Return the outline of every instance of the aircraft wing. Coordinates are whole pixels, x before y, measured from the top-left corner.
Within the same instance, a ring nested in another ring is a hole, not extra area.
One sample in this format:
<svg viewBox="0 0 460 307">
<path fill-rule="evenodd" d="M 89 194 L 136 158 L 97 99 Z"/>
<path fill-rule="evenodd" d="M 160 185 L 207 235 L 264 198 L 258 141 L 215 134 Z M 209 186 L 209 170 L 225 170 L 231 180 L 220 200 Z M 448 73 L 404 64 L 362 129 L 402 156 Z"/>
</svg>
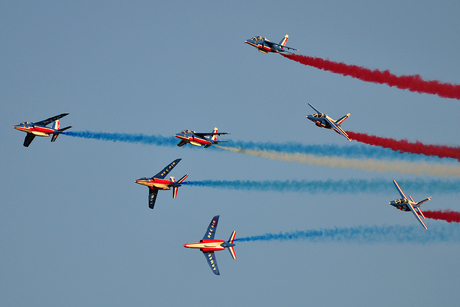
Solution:
<svg viewBox="0 0 460 307">
<path fill-rule="evenodd" d="M 31 133 L 27 133 L 23 144 L 24 147 L 28 147 L 35 137 L 35 135 Z"/>
<path fill-rule="evenodd" d="M 425 224 L 418 214 L 417 213 L 411 203 L 409 203 L 411 202 L 407 203 L 407 205 L 411 211 L 417 219 L 422 225 L 426 230 L 428 230 L 427 226 Z"/>
<path fill-rule="evenodd" d="M 180 147 L 186 144 L 187 144 L 187 142 L 183 140 L 182 140 L 176 145 Z"/>
<path fill-rule="evenodd" d="M 219 215 L 215 216 L 214 216 L 208 227 L 203 239 L 212 240 L 214 239 L 215 234 L 218 223 L 219 217 Z"/>
<path fill-rule="evenodd" d="M 270 46 L 271 46 L 275 45 L 280 47 L 283 48 L 294 50 L 298 51 L 300 50 L 291 47 L 280 45 L 280 44 L 265 40 L 265 43 Z"/>
<path fill-rule="evenodd" d="M 321 112 L 309 103 L 307 104 L 318 113 L 322 113 Z"/>
<path fill-rule="evenodd" d="M 408 200 L 409 200 L 402 190 L 399 185 L 396 181 L 397 180 L 393 180 L 394 184 L 401 196 L 402 197 Z"/>
<path fill-rule="evenodd" d="M 219 275 L 220 275 L 216 260 L 215 255 L 216 254 L 212 251 L 210 252 L 203 252 L 204 255 L 210 267 L 214 274 Z"/>
<path fill-rule="evenodd" d="M 62 113 L 62 114 L 49 118 L 45 120 L 33 123 L 35 125 L 47 125 L 52 122 L 56 121 L 56 120 L 68 115 L 70 113 Z"/>
<path fill-rule="evenodd" d="M 154 176 L 153 177 L 157 178 L 164 179 L 171 170 L 179 163 L 181 159 L 176 159 L 167 166 L 164 169 Z"/>
<path fill-rule="evenodd" d="M 431 196 L 417 203 L 417 205 L 420 205 L 429 200 L 431 200 L 432 197 Z"/>
<path fill-rule="evenodd" d="M 346 132 L 342 129 L 340 125 L 336 124 L 334 121 L 330 120 L 326 117 L 325 120 L 330 124 L 332 128 L 340 134 L 347 138 L 350 142 L 351 140 Z"/>
<path fill-rule="evenodd" d="M 158 192 L 158 190 L 156 189 L 150 189 L 149 187 L 149 208 L 152 209 L 154 208 L 155 203 Z"/>
<path fill-rule="evenodd" d="M 229 133 L 224 133 L 220 132 L 216 133 L 211 132 L 213 133 L 195 133 L 195 135 L 202 137 L 207 136 L 220 135 L 231 134 Z"/>
</svg>

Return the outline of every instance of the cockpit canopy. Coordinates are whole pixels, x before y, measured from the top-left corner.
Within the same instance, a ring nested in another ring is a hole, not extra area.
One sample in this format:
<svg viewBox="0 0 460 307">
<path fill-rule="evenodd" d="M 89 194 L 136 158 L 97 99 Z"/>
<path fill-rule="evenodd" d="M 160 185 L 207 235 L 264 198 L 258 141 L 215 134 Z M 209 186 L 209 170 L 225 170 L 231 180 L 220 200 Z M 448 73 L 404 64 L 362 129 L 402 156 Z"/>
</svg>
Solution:
<svg viewBox="0 0 460 307">
<path fill-rule="evenodd" d="M 31 122 L 22 122 L 18 125 L 22 125 L 23 126 L 31 124 Z"/>
<path fill-rule="evenodd" d="M 195 133 L 195 131 L 189 130 L 184 130 L 179 133 L 182 134 Z"/>
<path fill-rule="evenodd" d="M 316 113 L 311 115 L 314 117 L 317 118 L 324 118 L 327 116 L 325 114 L 321 113 Z"/>
<path fill-rule="evenodd" d="M 261 36 L 255 36 L 250 39 L 256 41 L 262 41 L 267 39 Z"/>
</svg>

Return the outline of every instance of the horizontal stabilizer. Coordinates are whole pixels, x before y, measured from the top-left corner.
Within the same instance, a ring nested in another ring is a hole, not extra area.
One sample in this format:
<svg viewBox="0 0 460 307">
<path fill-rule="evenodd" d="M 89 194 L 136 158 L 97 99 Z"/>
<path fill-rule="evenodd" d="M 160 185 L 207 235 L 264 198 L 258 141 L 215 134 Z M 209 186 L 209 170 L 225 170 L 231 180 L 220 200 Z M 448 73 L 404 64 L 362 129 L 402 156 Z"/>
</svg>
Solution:
<svg viewBox="0 0 460 307">
<path fill-rule="evenodd" d="M 183 182 L 189 175 L 187 174 L 185 175 L 176 182 L 179 183 L 179 184 Z"/>
<path fill-rule="evenodd" d="M 173 186 L 173 198 L 176 198 L 177 196 L 178 191 L 178 187 L 177 186 Z"/>
<path fill-rule="evenodd" d="M 233 259 L 237 259 L 236 252 L 235 254 L 234 248 L 233 246 L 229 246 L 228 249 Z"/>
</svg>

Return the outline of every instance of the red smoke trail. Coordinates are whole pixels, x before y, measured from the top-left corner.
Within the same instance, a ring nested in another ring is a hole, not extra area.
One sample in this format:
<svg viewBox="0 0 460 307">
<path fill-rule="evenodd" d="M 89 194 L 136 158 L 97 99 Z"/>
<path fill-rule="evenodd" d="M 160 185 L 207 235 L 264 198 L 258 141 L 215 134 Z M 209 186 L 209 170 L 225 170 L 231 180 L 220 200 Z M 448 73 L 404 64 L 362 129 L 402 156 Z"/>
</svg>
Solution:
<svg viewBox="0 0 460 307">
<path fill-rule="evenodd" d="M 390 86 L 394 86 L 401 89 L 407 89 L 413 92 L 432 94 L 437 95 L 441 97 L 448 98 L 460 99 L 460 85 L 453 85 L 449 83 L 442 83 L 438 81 L 425 81 L 418 75 L 398 76 L 391 74 L 389 70 L 382 71 L 378 70 L 371 70 L 367 68 L 330 61 L 319 58 L 293 54 L 287 54 L 279 53 L 283 56 L 287 58 L 298 62 L 302 64 L 318 68 L 324 70 L 359 79 L 364 81 L 382 84 L 386 84 Z"/>
<path fill-rule="evenodd" d="M 448 223 L 457 222 L 455 223 L 460 223 L 460 212 L 452 211 L 448 209 L 444 211 L 440 210 L 436 211 L 423 211 L 424 215 L 428 218 L 432 219 L 441 220 L 447 221 Z"/>
<path fill-rule="evenodd" d="M 351 139 L 370 145 L 383 147 L 385 148 L 389 148 L 395 151 L 399 151 L 401 153 L 407 152 L 408 153 L 419 154 L 423 154 L 427 156 L 437 156 L 441 158 L 452 158 L 460 160 L 460 147 L 451 147 L 443 145 L 428 145 L 417 141 L 415 142 L 410 142 L 406 140 L 395 140 L 390 138 L 386 138 L 369 135 L 362 133 L 358 133 L 347 131 L 347 133 Z"/>
</svg>

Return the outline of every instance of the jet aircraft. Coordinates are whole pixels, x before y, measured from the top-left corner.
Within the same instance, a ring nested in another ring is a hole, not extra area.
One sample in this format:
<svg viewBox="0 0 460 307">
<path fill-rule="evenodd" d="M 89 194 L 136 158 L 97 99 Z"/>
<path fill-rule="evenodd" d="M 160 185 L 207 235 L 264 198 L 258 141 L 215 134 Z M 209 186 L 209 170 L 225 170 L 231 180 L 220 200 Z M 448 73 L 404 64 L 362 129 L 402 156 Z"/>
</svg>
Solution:
<svg viewBox="0 0 460 307">
<path fill-rule="evenodd" d="M 305 116 L 319 127 L 322 127 L 328 129 L 332 129 L 339 134 L 343 135 L 346 139 L 347 138 L 350 142 L 351 140 L 346 132 L 342 129 L 340 125 L 350 116 L 350 113 L 337 120 L 334 120 L 327 115 L 318 111 L 318 110 L 309 103 L 308 104 L 309 106 L 314 109 L 317 113 Z"/>
<path fill-rule="evenodd" d="M 204 148 L 208 148 L 212 145 L 217 144 L 220 142 L 227 142 L 225 141 L 217 141 L 217 135 L 224 135 L 230 133 L 218 133 L 218 129 L 219 128 L 215 127 L 212 133 L 198 133 L 194 131 L 188 130 L 181 131 L 174 136 L 182 140 L 176 145 L 180 147 L 188 143 L 195 146 L 204 146 Z"/>
<path fill-rule="evenodd" d="M 411 211 L 424 228 L 428 230 L 427 226 L 425 224 L 422 219 L 426 219 L 423 213 L 420 208 L 420 205 L 427 201 L 431 199 L 433 197 L 429 197 L 419 202 L 415 202 L 411 196 L 407 197 L 402 190 L 396 180 L 392 180 L 396 188 L 400 194 L 402 198 L 394 200 L 389 202 L 389 204 L 395 207 L 400 210 L 405 211 Z"/>
<path fill-rule="evenodd" d="M 161 171 L 157 174 L 150 178 L 144 177 L 137 180 L 134 182 L 146 186 L 149 188 L 149 208 L 153 210 L 155 203 L 157 194 L 159 190 L 169 190 L 173 187 L 173 198 L 177 198 L 178 187 L 180 187 L 182 182 L 188 177 L 188 174 L 185 175 L 180 179 L 176 182 L 174 177 L 170 176 L 170 180 L 164 179 L 169 172 L 179 163 L 181 159 L 176 159 L 167 166 Z"/>
<path fill-rule="evenodd" d="M 203 253 L 213 273 L 217 275 L 220 275 L 215 256 L 214 252 L 217 251 L 223 250 L 226 248 L 228 249 L 233 259 L 237 259 L 234 249 L 235 244 L 233 243 L 236 235 L 236 231 L 233 231 L 228 241 L 220 240 L 214 240 L 214 238 L 219 218 L 219 215 L 213 217 L 212 221 L 211 221 L 203 238 L 200 242 L 184 244 L 184 247 L 191 248 L 200 249 Z"/>
<path fill-rule="evenodd" d="M 285 46 L 286 42 L 289 37 L 290 36 L 286 34 L 284 38 L 279 42 L 279 44 L 272 42 L 265 38 L 261 36 L 255 36 L 250 39 L 249 39 L 244 42 L 256 48 L 261 52 L 266 54 L 267 52 L 276 53 L 290 52 L 285 49 L 295 50 L 296 51 L 300 51 L 297 49 Z"/>
<path fill-rule="evenodd" d="M 14 126 L 14 130 L 15 129 L 26 132 L 27 133 L 24 141 L 23 146 L 28 147 L 35 137 L 35 136 L 46 137 L 50 136 L 52 134 L 51 142 L 54 142 L 61 133 L 66 130 L 73 126 L 64 127 L 66 128 L 61 129 L 59 119 L 63 117 L 68 115 L 70 113 L 62 113 L 62 114 L 37 122 L 32 123 L 30 122 L 23 122 L 18 125 Z M 53 127 L 45 127 L 49 124 L 54 121 Z"/>
</svg>

